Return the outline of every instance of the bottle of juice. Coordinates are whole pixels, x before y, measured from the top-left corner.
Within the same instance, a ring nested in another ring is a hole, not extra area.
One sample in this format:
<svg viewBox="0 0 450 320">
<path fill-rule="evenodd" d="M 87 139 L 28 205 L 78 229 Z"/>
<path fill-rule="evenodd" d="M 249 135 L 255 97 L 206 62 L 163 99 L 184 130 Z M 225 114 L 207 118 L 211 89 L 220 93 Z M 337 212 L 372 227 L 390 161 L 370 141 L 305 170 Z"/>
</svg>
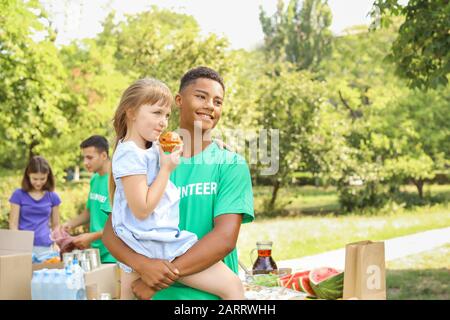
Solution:
<svg viewBox="0 0 450 320">
<path fill-rule="evenodd" d="M 272 241 L 260 241 L 256 242 L 257 246 L 256 251 L 257 249 L 258 256 L 256 260 L 253 265 L 253 269 L 252 270 L 253 274 L 262 274 L 277 273 L 278 268 L 272 256 Z"/>
</svg>

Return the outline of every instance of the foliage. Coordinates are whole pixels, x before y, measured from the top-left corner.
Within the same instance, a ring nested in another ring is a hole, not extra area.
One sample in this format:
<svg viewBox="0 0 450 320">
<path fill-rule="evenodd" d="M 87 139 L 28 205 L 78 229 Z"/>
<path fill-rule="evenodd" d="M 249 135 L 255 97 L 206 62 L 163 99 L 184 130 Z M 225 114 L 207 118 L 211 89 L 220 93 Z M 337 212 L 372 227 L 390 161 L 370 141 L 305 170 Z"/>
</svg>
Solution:
<svg viewBox="0 0 450 320">
<path fill-rule="evenodd" d="M 163 81 L 168 84 L 174 94 L 178 91 L 179 80 L 187 70 L 200 65 L 206 65 L 217 70 L 226 78 L 232 64 L 228 47 L 228 40 L 212 34 L 205 36 L 200 36 L 200 27 L 192 16 L 177 13 L 164 9 L 159 9 L 154 5 L 150 10 L 134 15 L 127 16 L 127 20 L 114 25 L 114 13 L 110 14 L 105 21 L 104 30 L 99 36 L 99 44 L 112 46 L 115 61 L 119 72 L 128 76 L 131 81 L 144 77 L 153 77 Z M 170 121 L 171 128 L 177 128 L 178 119 L 176 109 Z"/>
<path fill-rule="evenodd" d="M 128 86 L 131 81 L 128 77 L 117 70 L 113 47 L 107 44 L 103 46 L 98 45 L 95 40 L 88 39 L 63 47 L 60 51 L 60 57 L 69 73 L 65 88 L 66 100 L 61 102 L 65 111 L 65 116 L 71 124 L 70 131 L 61 138 L 65 143 L 59 146 L 58 153 L 64 155 L 65 164 L 79 165 L 79 146 L 81 141 L 94 134 L 104 135 L 112 142 L 113 138 L 112 119 L 117 105 L 123 90 Z"/>
<path fill-rule="evenodd" d="M 260 95 L 257 101 L 261 111 L 258 122 L 262 128 L 276 128 L 279 132 L 279 144 L 271 152 L 279 153 L 279 159 L 278 172 L 270 177 L 274 189 L 272 198 L 268 204 L 267 211 L 273 210 L 279 188 L 284 186 L 292 179 L 291 172 L 302 171 L 310 171 L 314 172 L 318 170 L 316 161 L 312 152 L 314 141 L 313 135 L 318 126 L 316 116 L 321 108 L 326 108 L 325 96 L 325 86 L 321 83 L 312 79 L 312 75 L 305 71 L 291 71 L 283 65 L 274 65 L 260 81 Z M 267 144 L 271 145 L 271 139 Z"/>
<path fill-rule="evenodd" d="M 449 31 L 450 17 L 450 2 L 447 0 L 410 0 L 404 5 L 400 4 L 400 0 L 376 0 L 371 15 L 375 17 L 381 13 L 381 25 L 385 26 L 389 25 L 392 16 L 400 16 L 404 17 L 404 21 L 400 27 L 397 38 L 393 44 L 389 58 L 396 63 L 396 67 L 397 74 L 403 78 L 408 79 L 411 86 L 417 88 L 435 88 L 439 86 L 444 86 L 448 84 L 448 75 L 450 72 L 450 35 Z"/>
<path fill-rule="evenodd" d="M 339 186 L 341 203 L 345 211 L 369 206 L 381 207 L 394 197 L 400 185 L 408 180 L 414 182 L 421 197 L 425 180 L 433 177 L 435 171 L 443 169 L 448 158 L 448 139 L 449 133 L 444 124 L 449 119 L 444 109 L 449 107 L 445 102 L 446 89 L 426 91 L 408 90 L 391 70 L 389 61 L 382 60 L 395 36 L 396 25 L 391 28 L 370 32 L 360 28 L 349 29 L 346 36 L 336 39 L 334 45 L 333 58 L 323 63 L 320 76 L 328 79 L 330 102 L 335 108 L 335 112 L 330 114 L 331 120 L 317 132 L 321 136 L 322 146 L 329 146 L 329 152 L 318 158 L 322 170 L 320 175 Z M 334 122 L 335 128 L 332 132 L 326 129 Z M 321 155 L 316 150 L 315 155 Z M 322 119 L 327 120 L 326 114 Z"/>
<path fill-rule="evenodd" d="M 305 176 L 311 181 L 337 187 L 342 208 L 349 211 L 367 207 L 392 208 L 396 205 L 402 206 L 400 187 L 409 181 L 416 186 L 419 198 L 406 198 L 406 207 L 412 203 L 429 201 L 423 187 L 439 172 L 448 172 L 450 143 L 448 102 L 450 98 L 447 84 L 448 70 L 448 1 L 410 0 L 407 5 L 401 5 L 395 0 L 377 0 L 374 8 L 380 12 L 383 27 L 369 32 L 366 26 L 353 27 L 337 37 L 330 33 L 331 13 L 326 0 L 290 0 L 287 6 L 280 0 L 275 15 L 269 16 L 261 9 L 260 20 L 265 37 L 263 46 L 255 50 L 232 50 L 227 39 L 213 34 L 203 35 L 198 24 L 192 16 L 154 7 L 144 12 L 127 16 L 124 21 L 116 22 L 114 11 L 104 20 L 104 30 L 93 39 L 83 39 L 58 48 L 54 42 L 56 34 L 51 21 L 37 0 L 24 1 L 9 0 L 0 2 L 0 167 L 21 171 L 31 154 L 41 154 L 50 161 L 63 191 L 64 170 L 80 164 L 79 143 L 92 134 L 105 135 L 111 142 L 113 135 L 111 121 L 121 94 L 128 85 L 139 77 L 149 76 L 164 80 L 175 94 L 178 89 L 179 79 L 189 68 L 204 64 L 219 71 L 225 80 L 226 92 L 222 118 L 216 131 L 217 136 L 233 146 L 248 158 L 252 155 L 241 145 L 244 135 L 248 144 L 256 141 L 256 129 L 279 129 L 280 144 L 270 151 L 274 155 L 279 153 L 279 169 L 275 175 L 261 176 L 262 163 L 250 163 L 254 182 L 269 182 L 273 193 L 258 199 L 267 215 L 284 214 L 293 202 L 278 196 L 281 189 Z M 63 214 L 65 218 L 81 208 L 84 190 L 81 184 L 73 196 L 76 201 Z M 170 121 L 170 130 L 177 127 L 178 117 L 176 107 Z"/>
<path fill-rule="evenodd" d="M 0 128 L 0 163 L 6 168 L 16 168 L 24 165 L 28 158 L 35 154 L 42 154 L 57 161 L 48 150 L 55 140 L 66 132 L 69 126 L 59 103 L 64 98 L 63 89 L 64 85 L 65 71 L 58 58 L 58 53 L 53 43 L 54 37 L 50 28 L 44 24 L 45 14 L 37 1 L 13 1 L 2 2 L 0 13 L 0 50 L 1 54 L 0 65 Z M 32 39 L 38 31 L 44 38 L 38 42 Z M 59 170 L 56 168 L 57 175 Z"/>
<path fill-rule="evenodd" d="M 262 8 L 260 10 L 260 20 L 265 37 L 265 50 L 270 60 L 275 61 L 282 59 L 293 64 L 297 70 L 305 70 L 303 69 L 315 70 L 323 59 L 327 58 L 331 52 L 331 46 L 332 34 L 329 28 L 331 24 L 332 16 L 326 0 L 307 0 L 303 1 L 301 6 L 299 0 L 290 0 L 288 7 L 285 11 L 283 1 L 279 0 L 276 13 L 272 17 L 268 17 Z"/>
</svg>

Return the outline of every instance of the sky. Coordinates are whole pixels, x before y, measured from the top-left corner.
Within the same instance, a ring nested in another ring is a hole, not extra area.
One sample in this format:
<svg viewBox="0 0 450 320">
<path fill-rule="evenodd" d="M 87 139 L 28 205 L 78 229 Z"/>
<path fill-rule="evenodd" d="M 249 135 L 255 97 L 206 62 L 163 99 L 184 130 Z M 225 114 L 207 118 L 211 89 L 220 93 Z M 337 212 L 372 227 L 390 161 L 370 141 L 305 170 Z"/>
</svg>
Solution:
<svg viewBox="0 0 450 320">
<path fill-rule="evenodd" d="M 57 44 L 66 44 L 75 39 L 93 37 L 102 30 L 101 23 L 112 9 L 116 10 L 118 19 L 123 19 L 125 14 L 133 14 L 146 10 L 152 5 L 192 15 L 198 22 L 203 34 L 214 33 L 226 36 L 230 41 L 232 48 L 237 48 L 251 49 L 263 42 L 263 34 L 259 20 L 259 7 L 262 6 L 267 13 L 271 14 L 275 13 L 277 0 L 161 0 L 157 1 L 153 0 L 41 0 L 48 11 L 58 31 Z M 332 33 L 339 34 L 346 28 L 354 25 L 369 24 L 371 20 L 367 15 L 371 8 L 374 0 L 328 0 L 333 16 L 333 21 L 331 27 Z"/>
</svg>

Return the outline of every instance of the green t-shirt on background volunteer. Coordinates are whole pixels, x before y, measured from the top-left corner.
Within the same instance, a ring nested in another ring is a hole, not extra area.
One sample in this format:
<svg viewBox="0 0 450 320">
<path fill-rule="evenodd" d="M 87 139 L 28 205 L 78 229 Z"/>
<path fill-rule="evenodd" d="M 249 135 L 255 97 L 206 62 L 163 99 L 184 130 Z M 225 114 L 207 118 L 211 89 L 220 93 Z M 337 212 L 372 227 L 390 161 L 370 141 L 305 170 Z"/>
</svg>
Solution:
<svg viewBox="0 0 450 320">
<path fill-rule="evenodd" d="M 108 180 L 109 174 L 100 175 L 95 172 L 90 181 L 90 188 L 86 207 L 90 213 L 90 232 L 97 232 L 103 230 L 107 220 L 112 210 L 110 205 L 108 189 Z M 100 238 L 91 243 L 91 248 L 98 248 L 100 252 L 101 263 L 115 263 L 116 259 L 111 255 L 104 245 Z"/>
<path fill-rule="evenodd" d="M 214 228 L 214 218 L 223 214 L 243 214 L 243 224 L 254 220 L 253 201 L 253 196 L 250 172 L 245 159 L 237 154 L 220 148 L 215 143 L 211 143 L 204 151 L 191 158 L 181 158 L 180 163 L 172 174 L 170 180 L 180 189 L 180 221 L 179 226 L 181 230 L 187 230 L 196 234 L 200 239 Z M 153 300 L 200 300 L 204 299 L 217 300 L 217 296 L 185 286 L 179 283 L 175 283 L 170 287 L 155 294 Z M 238 263 L 237 250 L 235 249 L 222 260 L 233 272 L 238 273 Z"/>
</svg>

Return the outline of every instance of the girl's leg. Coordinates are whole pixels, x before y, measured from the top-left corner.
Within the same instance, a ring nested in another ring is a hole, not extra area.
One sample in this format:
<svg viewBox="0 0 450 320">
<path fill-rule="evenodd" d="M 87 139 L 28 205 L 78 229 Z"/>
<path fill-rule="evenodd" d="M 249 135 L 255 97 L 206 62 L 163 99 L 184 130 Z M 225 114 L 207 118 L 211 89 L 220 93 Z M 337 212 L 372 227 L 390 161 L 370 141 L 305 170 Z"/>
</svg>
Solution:
<svg viewBox="0 0 450 320">
<path fill-rule="evenodd" d="M 225 300 L 243 300 L 245 299 L 243 286 L 241 281 L 238 276 L 234 273 L 222 262 L 218 262 L 207 269 L 195 274 L 181 278 L 179 281 L 184 284 L 191 287 L 214 294 Z"/>
<path fill-rule="evenodd" d="M 136 298 L 135 297 L 132 290 L 131 285 L 135 280 L 139 279 L 139 275 L 135 272 L 128 273 L 121 269 L 120 270 L 120 282 L 121 286 L 120 299 L 123 300 L 133 300 Z"/>
</svg>

